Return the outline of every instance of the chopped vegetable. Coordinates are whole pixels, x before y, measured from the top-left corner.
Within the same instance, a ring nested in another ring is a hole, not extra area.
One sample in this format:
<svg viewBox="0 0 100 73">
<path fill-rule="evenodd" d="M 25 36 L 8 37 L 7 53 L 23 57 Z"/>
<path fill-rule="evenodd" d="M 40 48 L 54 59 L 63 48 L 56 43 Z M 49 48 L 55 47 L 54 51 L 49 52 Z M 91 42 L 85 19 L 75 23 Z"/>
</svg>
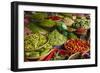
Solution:
<svg viewBox="0 0 100 73">
<path fill-rule="evenodd" d="M 25 37 L 24 40 L 25 49 L 26 51 L 37 50 L 41 45 L 45 44 L 47 40 L 46 41 L 46 37 L 38 33 L 34 34 L 32 34 Z"/>
<path fill-rule="evenodd" d="M 51 45 L 55 45 L 53 46 L 57 45 L 61 45 L 66 41 L 66 37 L 61 34 L 56 30 L 55 30 L 49 34 L 48 39 L 51 41 L 49 41 Z"/>
</svg>

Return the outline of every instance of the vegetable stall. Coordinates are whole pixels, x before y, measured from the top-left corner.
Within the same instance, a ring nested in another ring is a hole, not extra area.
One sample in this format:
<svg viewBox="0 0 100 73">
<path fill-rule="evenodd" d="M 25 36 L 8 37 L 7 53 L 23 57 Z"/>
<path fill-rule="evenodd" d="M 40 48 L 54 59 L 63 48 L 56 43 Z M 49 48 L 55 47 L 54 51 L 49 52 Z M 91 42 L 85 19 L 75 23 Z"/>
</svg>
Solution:
<svg viewBox="0 0 100 73">
<path fill-rule="evenodd" d="M 75 13 L 65 13 L 47 12 L 40 12 L 24 11 L 24 61 L 42 61 L 65 60 L 82 59 L 86 59 L 90 58 L 90 16 L 89 14 Z"/>
</svg>

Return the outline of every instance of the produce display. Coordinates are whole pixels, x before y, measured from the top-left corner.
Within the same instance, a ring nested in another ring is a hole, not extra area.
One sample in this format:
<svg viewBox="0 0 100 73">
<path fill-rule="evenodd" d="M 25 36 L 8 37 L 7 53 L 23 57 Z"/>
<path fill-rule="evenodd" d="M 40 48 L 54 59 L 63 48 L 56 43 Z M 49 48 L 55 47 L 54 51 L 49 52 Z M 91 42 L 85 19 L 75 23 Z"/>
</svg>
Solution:
<svg viewBox="0 0 100 73">
<path fill-rule="evenodd" d="M 90 44 L 90 25 L 90 14 L 76 13 L 66 13 L 48 12 L 42 12 L 28 11 L 24 11 L 24 60 L 25 62 L 34 61 L 45 61 L 62 60 L 67 60 L 84 59 L 89 59 L 91 54 L 90 49 L 91 51 Z"/>
</svg>

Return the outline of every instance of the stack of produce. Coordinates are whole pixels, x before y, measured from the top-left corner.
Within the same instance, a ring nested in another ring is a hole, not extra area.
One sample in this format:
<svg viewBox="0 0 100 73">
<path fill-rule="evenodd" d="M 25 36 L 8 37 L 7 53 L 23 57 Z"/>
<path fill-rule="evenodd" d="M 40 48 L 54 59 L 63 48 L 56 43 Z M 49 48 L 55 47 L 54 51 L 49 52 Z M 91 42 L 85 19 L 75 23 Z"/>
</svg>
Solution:
<svg viewBox="0 0 100 73">
<path fill-rule="evenodd" d="M 70 55 L 71 55 L 78 52 L 83 53 L 84 53 L 90 50 L 89 46 L 90 48 L 90 46 L 88 42 L 84 40 L 78 39 L 71 39 L 67 41 L 64 45 L 66 50 L 67 50 L 67 54 Z"/>
<path fill-rule="evenodd" d="M 41 61 L 58 60 L 64 60 L 81 59 L 86 59 L 90 58 L 90 25 L 90 16 L 89 14 L 71 13 L 65 13 L 47 12 L 39 12 L 25 11 L 24 16 L 24 49 L 24 56 L 25 61 Z"/>
</svg>

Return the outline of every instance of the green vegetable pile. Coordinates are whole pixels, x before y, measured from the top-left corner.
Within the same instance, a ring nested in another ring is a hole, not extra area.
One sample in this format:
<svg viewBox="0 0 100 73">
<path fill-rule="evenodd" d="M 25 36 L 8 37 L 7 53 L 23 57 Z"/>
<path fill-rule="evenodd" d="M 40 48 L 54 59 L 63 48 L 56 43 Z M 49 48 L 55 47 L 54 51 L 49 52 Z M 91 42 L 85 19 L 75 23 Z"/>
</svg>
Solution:
<svg viewBox="0 0 100 73">
<path fill-rule="evenodd" d="M 90 20 L 85 18 L 82 19 L 81 17 L 80 19 L 76 19 L 75 23 L 73 23 L 73 27 L 75 28 L 79 28 L 82 27 L 86 29 L 89 29 L 90 27 Z"/>
<path fill-rule="evenodd" d="M 56 25 L 55 21 L 48 19 L 46 19 L 40 22 L 42 23 L 38 24 L 44 27 L 52 27 Z"/>
<path fill-rule="evenodd" d="M 54 31 L 50 33 L 48 37 L 50 41 L 50 44 L 53 45 L 61 45 L 66 41 L 66 37 L 61 34 L 56 30 L 54 30 Z"/>
<path fill-rule="evenodd" d="M 48 32 L 44 29 L 33 23 L 30 23 L 28 27 L 33 33 L 38 33 L 43 34 L 47 34 Z"/>
<path fill-rule="evenodd" d="M 34 33 L 36 34 L 30 34 L 32 35 L 25 36 L 24 40 L 25 50 L 27 51 L 36 50 L 41 46 L 47 42 L 47 41 L 46 37 L 38 33 Z"/>
<path fill-rule="evenodd" d="M 31 55 L 33 59 L 35 55 L 35 57 L 41 57 L 39 56 L 44 55 L 49 52 L 51 48 L 55 45 L 61 45 L 66 41 L 66 37 L 61 34 L 56 30 L 54 30 L 54 31 L 50 33 L 47 37 L 41 34 L 37 33 L 29 35 L 24 38 L 25 40 L 24 39 L 25 43 L 24 41 L 25 48 L 26 56 L 31 57 Z"/>
</svg>

